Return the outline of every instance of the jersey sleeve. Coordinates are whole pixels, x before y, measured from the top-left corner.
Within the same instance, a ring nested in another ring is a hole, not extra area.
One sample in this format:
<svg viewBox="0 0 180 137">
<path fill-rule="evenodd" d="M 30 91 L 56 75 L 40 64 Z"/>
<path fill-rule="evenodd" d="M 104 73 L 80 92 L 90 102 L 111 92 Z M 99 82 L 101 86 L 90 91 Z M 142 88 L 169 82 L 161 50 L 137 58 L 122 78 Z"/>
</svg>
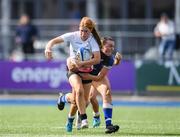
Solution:
<svg viewBox="0 0 180 137">
<path fill-rule="evenodd" d="M 92 48 L 92 52 L 100 51 L 100 50 L 99 46 L 94 38 L 93 38 L 91 42 Z"/>
<path fill-rule="evenodd" d="M 114 63 L 114 60 L 112 56 L 105 59 L 107 60 L 104 60 L 103 67 L 108 68 L 106 69 L 111 69 Z"/>
</svg>

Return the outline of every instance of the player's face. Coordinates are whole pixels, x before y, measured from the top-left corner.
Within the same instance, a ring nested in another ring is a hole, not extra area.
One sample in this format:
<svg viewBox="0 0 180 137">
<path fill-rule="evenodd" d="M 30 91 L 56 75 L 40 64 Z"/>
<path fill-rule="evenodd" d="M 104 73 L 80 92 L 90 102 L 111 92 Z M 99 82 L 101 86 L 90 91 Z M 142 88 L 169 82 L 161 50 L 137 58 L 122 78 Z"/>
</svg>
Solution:
<svg viewBox="0 0 180 137">
<path fill-rule="evenodd" d="M 83 41 L 87 40 L 89 37 L 91 32 L 88 28 L 84 27 L 80 27 L 79 29 L 80 33 L 80 36 Z"/>
<path fill-rule="evenodd" d="M 107 40 L 105 44 L 104 46 L 103 44 L 102 51 L 103 52 L 108 56 L 111 56 L 114 50 L 114 43 L 115 45 L 114 41 L 110 40 Z"/>
</svg>

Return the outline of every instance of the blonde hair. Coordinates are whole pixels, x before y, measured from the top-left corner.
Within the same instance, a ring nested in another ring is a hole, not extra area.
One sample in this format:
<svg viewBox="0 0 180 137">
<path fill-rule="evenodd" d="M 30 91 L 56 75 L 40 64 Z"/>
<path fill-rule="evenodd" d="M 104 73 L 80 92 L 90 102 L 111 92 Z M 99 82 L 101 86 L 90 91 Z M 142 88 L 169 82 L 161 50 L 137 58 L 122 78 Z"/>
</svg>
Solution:
<svg viewBox="0 0 180 137">
<path fill-rule="evenodd" d="M 102 45 L 100 37 L 95 28 L 95 23 L 88 17 L 83 17 L 80 22 L 80 27 L 85 27 L 89 29 L 93 35 L 100 48 L 102 47 Z"/>
</svg>

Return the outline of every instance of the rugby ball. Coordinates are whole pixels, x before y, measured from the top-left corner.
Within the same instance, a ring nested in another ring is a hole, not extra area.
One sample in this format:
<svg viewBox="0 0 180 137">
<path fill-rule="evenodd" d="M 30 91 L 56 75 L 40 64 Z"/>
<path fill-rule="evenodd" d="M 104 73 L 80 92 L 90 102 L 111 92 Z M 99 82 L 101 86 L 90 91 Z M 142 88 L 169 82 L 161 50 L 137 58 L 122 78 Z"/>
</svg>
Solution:
<svg viewBox="0 0 180 137">
<path fill-rule="evenodd" d="M 92 54 L 91 50 L 84 47 L 82 47 L 78 49 L 77 54 L 77 59 L 81 61 L 85 61 L 91 59 L 92 58 Z"/>
</svg>

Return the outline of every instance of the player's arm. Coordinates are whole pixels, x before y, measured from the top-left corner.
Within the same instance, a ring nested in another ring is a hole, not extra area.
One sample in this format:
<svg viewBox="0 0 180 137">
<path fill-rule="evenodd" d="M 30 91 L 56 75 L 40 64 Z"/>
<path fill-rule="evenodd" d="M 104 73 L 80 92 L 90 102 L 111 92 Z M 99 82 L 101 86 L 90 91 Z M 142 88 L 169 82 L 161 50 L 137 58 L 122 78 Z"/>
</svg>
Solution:
<svg viewBox="0 0 180 137">
<path fill-rule="evenodd" d="M 107 74 L 109 70 L 108 68 L 104 67 L 103 67 L 99 73 L 98 74 L 98 75 L 84 74 L 79 74 L 82 76 L 83 80 L 88 80 L 99 81 L 103 79 Z"/>
<path fill-rule="evenodd" d="M 100 52 L 98 51 L 94 52 L 93 53 L 93 58 L 89 59 L 91 60 L 81 61 L 77 61 L 75 62 L 77 67 L 79 68 L 85 66 L 91 66 L 99 63 L 100 61 L 101 55 L 100 57 Z"/>
<path fill-rule="evenodd" d="M 45 55 L 47 59 L 52 59 L 53 58 L 52 55 L 52 47 L 57 44 L 59 44 L 65 41 L 61 38 L 59 37 L 57 37 L 53 39 L 48 42 L 45 48 Z"/>
</svg>

